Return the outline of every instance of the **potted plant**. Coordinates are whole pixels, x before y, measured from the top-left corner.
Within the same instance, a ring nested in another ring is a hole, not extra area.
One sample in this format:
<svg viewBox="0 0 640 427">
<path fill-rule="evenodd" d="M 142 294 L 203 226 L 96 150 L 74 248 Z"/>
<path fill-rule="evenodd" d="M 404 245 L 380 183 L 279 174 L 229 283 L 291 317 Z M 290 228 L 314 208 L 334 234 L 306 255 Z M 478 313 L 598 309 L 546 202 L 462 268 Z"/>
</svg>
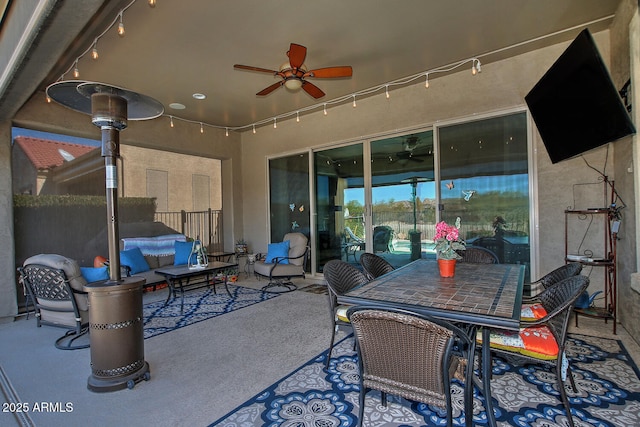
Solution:
<svg viewBox="0 0 640 427">
<path fill-rule="evenodd" d="M 440 273 L 442 277 L 453 277 L 455 270 L 455 264 L 457 260 L 462 258 L 456 251 L 466 249 L 466 243 L 459 237 L 460 219 L 458 216 L 454 225 L 450 225 L 443 221 L 439 222 L 436 226 L 436 233 L 434 239 L 436 252 L 440 269 Z"/>
<path fill-rule="evenodd" d="M 237 254 L 246 254 L 248 251 L 248 246 L 246 242 L 243 238 L 241 238 L 236 241 L 235 248 L 235 250 Z"/>
</svg>

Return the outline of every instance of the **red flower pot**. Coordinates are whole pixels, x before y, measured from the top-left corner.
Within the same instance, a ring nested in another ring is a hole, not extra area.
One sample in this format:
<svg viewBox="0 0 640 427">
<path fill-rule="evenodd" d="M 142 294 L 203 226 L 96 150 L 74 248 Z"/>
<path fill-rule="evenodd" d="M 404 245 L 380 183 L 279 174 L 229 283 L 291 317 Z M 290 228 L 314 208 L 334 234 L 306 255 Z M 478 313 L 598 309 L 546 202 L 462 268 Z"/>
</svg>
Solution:
<svg viewBox="0 0 640 427">
<path fill-rule="evenodd" d="M 456 259 L 449 259 L 451 260 L 443 259 L 438 259 L 437 262 L 438 260 L 439 269 L 441 277 L 454 277 L 455 271 Z"/>
</svg>

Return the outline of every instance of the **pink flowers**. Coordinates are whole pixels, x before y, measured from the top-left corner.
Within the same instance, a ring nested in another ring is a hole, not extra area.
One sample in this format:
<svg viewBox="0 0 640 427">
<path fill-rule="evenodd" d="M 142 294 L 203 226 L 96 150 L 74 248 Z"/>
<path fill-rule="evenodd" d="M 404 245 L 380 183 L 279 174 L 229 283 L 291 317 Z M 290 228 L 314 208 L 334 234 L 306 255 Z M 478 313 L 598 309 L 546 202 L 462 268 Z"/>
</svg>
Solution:
<svg viewBox="0 0 640 427">
<path fill-rule="evenodd" d="M 455 225 L 450 225 L 443 221 L 436 224 L 436 233 L 434 239 L 436 252 L 439 259 L 459 259 L 462 257 L 455 251 L 460 250 L 466 250 L 465 242 L 459 238 L 460 219 L 459 216 L 456 220 Z"/>
</svg>

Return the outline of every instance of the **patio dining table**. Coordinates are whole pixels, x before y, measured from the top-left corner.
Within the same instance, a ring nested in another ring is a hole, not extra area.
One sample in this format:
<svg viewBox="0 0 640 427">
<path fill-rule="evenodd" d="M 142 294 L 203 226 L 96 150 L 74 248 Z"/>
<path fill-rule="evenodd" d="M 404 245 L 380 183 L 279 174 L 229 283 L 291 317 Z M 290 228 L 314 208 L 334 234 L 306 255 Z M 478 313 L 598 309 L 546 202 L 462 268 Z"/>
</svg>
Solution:
<svg viewBox="0 0 640 427">
<path fill-rule="evenodd" d="M 482 386 L 486 404 L 487 417 L 490 426 L 496 426 L 490 389 L 491 365 L 489 338 L 490 328 L 498 328 L 510 330 L 519 330 L 522 295 L 525 271 L 525 265 L 507 264 L 489 264 L 457 263 L 454 277 L 444 278 L 440 276 L 436 260 L 419 259 L 371 281 L 338 297 L 338 304 L 357 305 L 367 304 L 372 306 L 393 307 L 408 310 L 453 322 L 463 323 L 469 325 L 474 338 L 476 328 L 482 327 Z"/>
</svg>

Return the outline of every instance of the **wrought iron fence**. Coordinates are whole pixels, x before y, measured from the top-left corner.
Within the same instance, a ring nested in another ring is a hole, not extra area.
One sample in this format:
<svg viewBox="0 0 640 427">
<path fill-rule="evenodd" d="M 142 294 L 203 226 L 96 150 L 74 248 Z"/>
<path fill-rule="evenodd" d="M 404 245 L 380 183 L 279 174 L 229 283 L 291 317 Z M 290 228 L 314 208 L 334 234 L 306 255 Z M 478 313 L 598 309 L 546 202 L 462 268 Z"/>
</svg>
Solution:
<svg viewBox="0 0 640 427">
<path fill-rule="evenodd" d="M 156 212 L 154 218 L 155 221 L 163 223 L 169 227 L 189 237 L 194 239 L 198 238 L 211 252 L 222 251 L 224 246 L 222 215 L 222 211 L 209 209 L 205 211 L 188 212 L 183 210 L 178 212 Z"/>
</svg>

